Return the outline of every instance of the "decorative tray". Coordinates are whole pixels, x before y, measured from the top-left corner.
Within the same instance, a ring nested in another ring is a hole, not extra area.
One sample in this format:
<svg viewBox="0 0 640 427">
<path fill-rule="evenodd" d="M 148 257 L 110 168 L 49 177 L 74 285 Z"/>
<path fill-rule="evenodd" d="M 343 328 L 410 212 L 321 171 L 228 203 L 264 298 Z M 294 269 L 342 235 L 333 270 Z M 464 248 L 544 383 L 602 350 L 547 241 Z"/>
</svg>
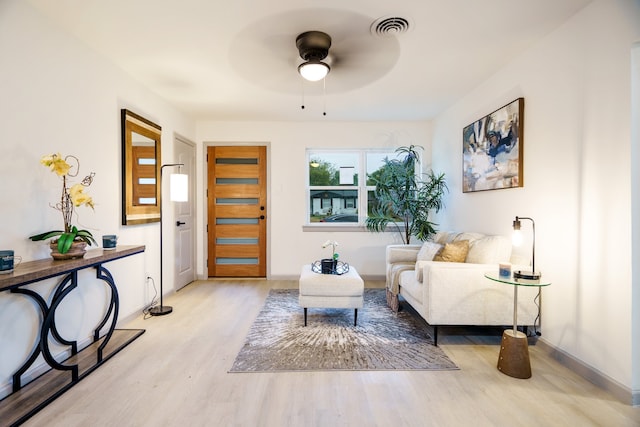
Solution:
<svg viewBox="0 0 640 427">
<path fill-rule="evenodd" d="M 347 273 L 349 270 L 349 264 L 345 262 L 332 260 L 333 259 L 324 259 L 322 260 L 314 261 L 311 265 L 313 272 L 320 274 L 328 274 L 341 275 Z"/>
</svg>

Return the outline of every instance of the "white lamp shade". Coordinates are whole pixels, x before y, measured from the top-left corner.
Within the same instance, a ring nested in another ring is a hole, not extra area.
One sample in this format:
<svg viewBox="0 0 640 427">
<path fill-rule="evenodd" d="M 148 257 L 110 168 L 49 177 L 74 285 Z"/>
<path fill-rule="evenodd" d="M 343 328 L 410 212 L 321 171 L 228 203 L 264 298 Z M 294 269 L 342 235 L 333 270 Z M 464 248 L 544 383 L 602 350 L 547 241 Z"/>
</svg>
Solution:
<svg viewBox="0 0 640 427">
<path fill-rule="evenodd" d="M 176 202 L 184 202 L 188 201 L 188 175 L 184 174 L 170 174 L 170 200 Z"/>
<path fill-rule="evenodd" d="M 518 247 L 522 245 L 523 241 L 523 236 L 521 231 L 519 230 L 514 230 L 513 234 L 512 235 L 512 242 L 513 246 Z"/>
<path fill-rule="evenodd" d="M 322 62 L 305 62 L 298 67 L 299 72 L 302 77 L 309 81 L 318 81 L 324 78 L 328 73 L 330 69 L 326 63 Z"/>
</svg>

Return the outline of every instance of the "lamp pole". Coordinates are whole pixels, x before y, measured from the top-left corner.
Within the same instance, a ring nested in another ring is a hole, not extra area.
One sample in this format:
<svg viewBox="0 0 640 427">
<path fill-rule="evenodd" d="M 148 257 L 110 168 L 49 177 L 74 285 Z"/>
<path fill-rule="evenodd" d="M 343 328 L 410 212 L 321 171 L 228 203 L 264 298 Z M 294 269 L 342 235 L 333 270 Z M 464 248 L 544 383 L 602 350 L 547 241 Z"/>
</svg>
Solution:
<svg viewBox="0 0 640 427">
<path fill-rule="evenodd" d="M 164 306 L 163 303 L 163 220 L 162 197 L 161 195 L 160 204 L 160 266 L 160 306 L 152 307 L 148 312 L 153 316 L 157 316 L 170 314 L 173 309 L 171 306 Z M 160 176 L 161 194 L 162 192 L 162 185 L 163 181 L 162 177 L 163 171 L 165 167 L 180 167 L 185 165 L 181 163 L 176 163 L 174 164 L 166 164 L 161 166 L 160 171 Z"/>
</svg>

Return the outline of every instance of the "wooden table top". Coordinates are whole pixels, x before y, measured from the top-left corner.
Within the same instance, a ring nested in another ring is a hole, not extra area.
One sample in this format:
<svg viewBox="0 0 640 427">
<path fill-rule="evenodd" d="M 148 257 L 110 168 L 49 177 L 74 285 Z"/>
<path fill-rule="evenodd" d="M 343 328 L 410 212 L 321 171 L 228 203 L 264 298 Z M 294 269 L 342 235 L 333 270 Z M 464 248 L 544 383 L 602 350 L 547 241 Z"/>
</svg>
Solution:
<svg viewBox="0 0 640 427">
<path fill-rule="evenodd" d="M 139 253 L 144 252 L 146 246 L 142 245 L 121 245 L 112 250 L 105 250 L 101 248 L 88 250 L 83 258 L 67 260 L 55 260 L 51 258 L 25 262 L 19 264 L 12 273 L 4 274 L 0 274 L 0 291 L 4 291 L 30 283 L 61 275 L 72 271 L 90 267 Z"/>
</svg>

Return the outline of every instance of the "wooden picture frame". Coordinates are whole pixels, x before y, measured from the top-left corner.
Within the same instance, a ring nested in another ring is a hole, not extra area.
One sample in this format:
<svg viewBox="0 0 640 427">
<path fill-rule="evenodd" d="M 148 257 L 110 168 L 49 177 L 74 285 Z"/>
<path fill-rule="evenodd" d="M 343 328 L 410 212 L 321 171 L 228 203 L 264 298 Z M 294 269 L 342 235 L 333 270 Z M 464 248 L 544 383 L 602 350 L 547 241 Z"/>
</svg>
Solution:
<svg viewBox="0 0 640 427">
<path fill-rule="evenodd" d="M 523 187 L 523 140 L 524 98 L 518 98 L 513 101 L 463 128 L 463 193 L 519 187 Z"/>
</svg>

